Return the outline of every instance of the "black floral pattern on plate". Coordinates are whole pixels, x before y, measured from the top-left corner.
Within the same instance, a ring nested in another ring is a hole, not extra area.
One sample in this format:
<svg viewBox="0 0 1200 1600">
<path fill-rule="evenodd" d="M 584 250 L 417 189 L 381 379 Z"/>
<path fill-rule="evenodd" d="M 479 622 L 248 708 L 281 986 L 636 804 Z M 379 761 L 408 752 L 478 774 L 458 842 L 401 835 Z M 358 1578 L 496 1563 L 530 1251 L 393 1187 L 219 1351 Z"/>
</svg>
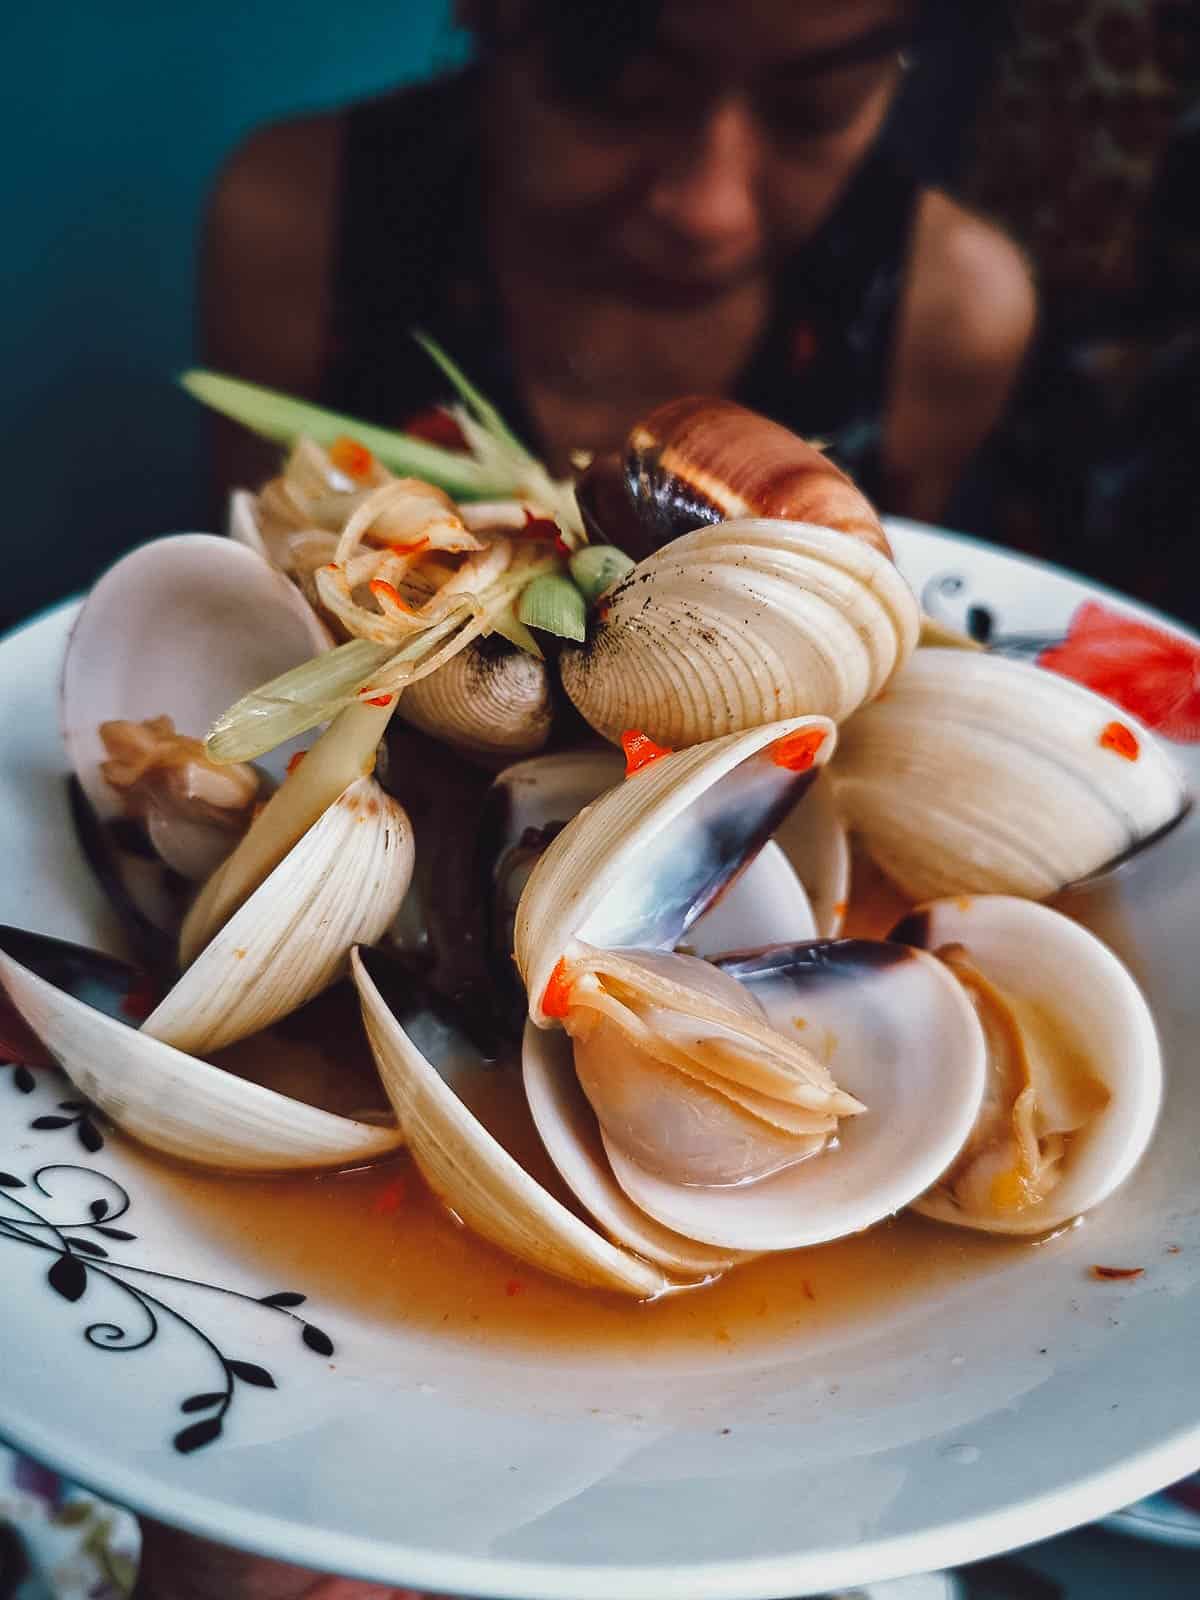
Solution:
<svg viewBox="0 0 1200 1600">
<path fill-rule="evenodd" d="M 62 1162 L 40 1165 L 26 1176 L 0 1170 L 0 1240 L 44 1252 L 50 1259 L 44 1281 L 58 1300 L 72 1306 L 83 1300 L 94 1277 L 114 1286 L 128 1299 L 134 1321 L 95 1321 L 83 1327 L 84 1340 L 95 1350 L 111 1354 L 130 1354 L 154 1344 L 165 1321 L 172 1321 L 190 1335 L 212 1374 L 207 1384 L 182 1398 L 179 1412 L 190 1420 L 173 1434 L 173 1447 L 183 1455 L 210 1445 L 220 1438 L 242 1386 L 273 1390 L 279 1386 L 268 1368 L 230 1353 L 211 1334 L 149 1287 L 174 1284 L 255 1305 L 294 1324 L 304 1348 L 321 1357 L 331 1357 L 336 1349 L 329 1335 L 298 1312 L 308 1297 L 290 1289 L 256 1296 L 116 1257 L 110 1246 L 135 1244 L 138 1235 L 116 1224 L 130 1213 L 133 1203 L 128 1191 L 112 1176 L 88 1167 Z M 28 1126 L 37 1132 L 71 1131 L 90 1153 L 103 1148 L 103 1137 L 92 1109 L 82 1100 L 58 1100 L 55 1113 L 38 1116 Z M 82 1178 L 93 1192 L 80 1214 L 61 1215 L 55 1192 L 68 1174 L 76 1192 Z M 37 1083 L 29 1069 L 9 1062 L 23 1076 L 16 1084 L 21 1093 L 32 1093 Z"/>
</svg>

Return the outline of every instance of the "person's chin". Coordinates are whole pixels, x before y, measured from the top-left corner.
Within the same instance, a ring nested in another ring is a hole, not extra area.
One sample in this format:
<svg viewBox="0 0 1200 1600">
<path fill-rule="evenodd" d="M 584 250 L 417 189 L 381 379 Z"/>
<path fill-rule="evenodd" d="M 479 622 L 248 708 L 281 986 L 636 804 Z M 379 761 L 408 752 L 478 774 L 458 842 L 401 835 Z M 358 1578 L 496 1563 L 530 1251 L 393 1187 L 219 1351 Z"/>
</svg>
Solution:
<svg viewBox="0 0 1200 1600">
<path fill-rule="evenodd" d="M 644 303 L 671 306 L 698 306 L 720 298 L 756 277 L 764 270 L 764 257 L 758 253 L 720 262 L 699 260 L 682 245 L 677 260 L 650 260 L 629 252 L 614 258 L 612 276 L 621 291 Z"/>
</svg>

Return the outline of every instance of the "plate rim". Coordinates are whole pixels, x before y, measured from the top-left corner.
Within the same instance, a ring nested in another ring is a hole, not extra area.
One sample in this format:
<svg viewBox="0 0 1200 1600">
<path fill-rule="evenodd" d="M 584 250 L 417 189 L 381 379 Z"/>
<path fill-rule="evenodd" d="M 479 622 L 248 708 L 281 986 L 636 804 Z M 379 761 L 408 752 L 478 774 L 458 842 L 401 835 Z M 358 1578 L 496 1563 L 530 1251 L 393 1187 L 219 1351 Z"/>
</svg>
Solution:
<svg viewBox="0 0 1200 1600">
<path fill-rule="evenodd" d="M 1057 1490 L 976 1517 L 935 1523 L 917 1532 L 859 1544 L 784 1555 L 697 1564 L 571 1564 L 440 1553 L 377 1538 L 320 1529 L 312 1524 L 170 1488 L 157 1495 L 155 1473 L 93 1463 L 94 1452 L 61 1450 L 49 1432 L 33 1428 L 2 1429 L 6 1441 L 106 1499 L 180 1529 L 254 1553 L 344 1576 L 498 1600 L 611 1600 L 615 1592 L 625 1600 L 768 1600 L 786 1594 L 795 1596 L 964 1565 L 1031 1544 L 1108 1517 L 1193 1471 L 1200 1460 L 1200 1421 L 1120 1464 L 1081 1478 Z"/>
<path fill-rule="evenodd" d="M 369 1535 L 338 1531 L 161 1482 L 152 1467 L 133 1467 L 73 1442 L 62 1429 L 9 1418 L 0 1389 L 0 1437 L 98 1495 L 192 1533 L 270 1557 L 342 1575 L 503 1600 L 608 1600 L 617 1591 L 627 1600 L 753 1600 L 884 1580 L 979 1560 L 1113 1516 L 1200 1467 L 1200 1419 L 1118 1463 L 1051 1490 L 972 1517 L 935 1522 L 905 1535 L 785 1554 L 692 1564 L 610 1564 L 534 1561 L 432 1550 Z M 911 518 L 884 518 L 888 532 L 914 533 L 954 549 L 964 545 L 1043 575 L 1048 572 L 1111 598 L 1126 612 L 1200 643 L 1200 635 L 1172 616 L 1058 564 Z M 48 605 L 0 634 L 0 650 L 31 632 L 62 626 L 63 616 L 77 610 L 83 596 L 76 594 Z"/>
</svg>

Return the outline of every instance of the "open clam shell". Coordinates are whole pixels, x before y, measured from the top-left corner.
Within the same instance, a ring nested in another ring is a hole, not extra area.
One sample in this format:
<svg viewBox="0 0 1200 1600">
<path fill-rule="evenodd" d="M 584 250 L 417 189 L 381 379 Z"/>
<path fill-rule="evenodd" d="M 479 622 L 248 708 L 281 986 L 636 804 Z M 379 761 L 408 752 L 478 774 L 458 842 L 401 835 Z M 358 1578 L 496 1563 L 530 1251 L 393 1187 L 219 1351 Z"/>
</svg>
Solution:
<svg viewBox="0 0 1200 1600">
<path fill-rule="evenodd" d="M 1057 674 L 1006 657 L 933 647 L 919 650 L 878 701 L 864 708 L 844 727 L 832 773 L 839 811 L 889 877 L 915 902 L 961 893 L 1002 893 L 1041 898 L 1125 856 L 1170 826 L 1188 807 L 1185 785 L 1160 743 L 1140 722 L 1095 693 Z"/>
<path fill-rule="evenodd" d="M 850 862 L 845 830 L 834 808 L 829 780 L 818 769 L 810 786 L 780 823 L 775 836 L 740 872 L 738 896 L 718 897 L 689 935 L 689 948 L 707 957 L 765 942 L 785 942 L 833 936 L 839 931 L 849 893 Z M 535 863 L 554 838 L 579 811 L 624 780 L 625 760 L 611 748 L 561 751 L 512 764 L 497 775 L 486 799 L 480 830 L 481 858 L 486 870 L 485 892 L 490 904 L 488 931 L 489 959 L 501 986 L 516 983 L 512 960 L 516 908 Z"/>
<path fill-rule="evenodd" d="M 672 747 L 690 745 L 789 716 L 819 713 L 839 722 L 879 692 L 916 647 L 920 608 L 892 561 L 869 543 L 814 524 L 756 517 L 697 528 L 645 559 L 601 602 L 584 646 L 563 651 L 559 667 L 566 691 L 588 722 L 611 741 L 633 727 Z"/>
<path fill-rule="evenodd" d="M 864 1229 L 914 1202 L 961 1149 L 978 1113 L 984 1082 L 984 1040 L 969 1002 L 950 973 L 928 955 L 881 943 L 854 940 L 783 945 L 718 964 L 762 1005 L 775 1030 L 803 1038 L 868 1110 L 839 1124 L 836 1147 L 751 1184 L 704 1186 L 674 1182 L 636 1162 L 591 1120 L 573 1079 L 569 1038 L 528 1028 L 523 1059 L 527 1094 L 544 1141 L 560 1170 L 585 1205 L 618 1236 L 625 1215 L 601 1211 L 615 1186 L 632 1206 L 634 1219 L 648 1217 L 676 1236 L 728 1251 L 758 1252 L 810 1246 Z M 596 1139 L 602 1144 L 607 1169 L 597 1167 Z M 623 1236 L 637 1249 L 632 1231 Z"/>
<path fill-rule="evenodd" d="M 957 950 L 1012 1012 L 1001 1034 L 1015 1021 L 1027 1062 L 1032 1101 L 1029 1131 L 1038 1141 L 1038 1159 L 1048 1162 L 1044 1198 L 1029 1200 L 1012 1181 L 1012 1162 L 999 1143 L 1012 1125 L 1011 1092 L 1000 1082 L 995 1050 L 990 1054 L 988 1095 L 983 1105 L 993 1122 L 981 1127 L 956 1164 L 915 1208 L 938 1220 L 999 1233 L 1036 1234 L 1051 1231 L 1099 1204 L 1126 1180 L 1146 1150 L 1154 1130 L 1163 1091 L 1159 1042 L 1149 1009 L 1135 981 L 1114 954 L 1085 928 L 1046 906 L 1004 895 L 943 900 L 921 908 L 895 930 L 892 938 L 951 957 Z"/>
<path fill-rule="evenodd" d="M 671 1283 L 658 1267 L 611 1243 L 548 1193 L 483 1127 L 407 1035 L 383 999 L 359 952 L 354 952 L 353 963 L 366 1029 L 381 1077 L 413 1157 L 430 1187 L 470 1228 L 515 1256 L 569 1281 L 645 1299 L 660 1295 Z"/>
<path fill-rule="evenodd" d="M 403 1142 L 397 1129 L 333 1115 L 232 1075 L 117 1020 L 63 990 L 8 953 L 8 940 L 0 950 L 0 982 L 19 1011 L 77 1088 L 128 1134 L 157 1150 L 191 1164 L 244 1173 L 263 1173 L 356 1165 L 395 1150 Z M 11 948 L 36 961 L 28 936 L 19 936 Z"/>
<path fill-rule="evenodd" d="M 362 778 L 343 792 L 208 943 L 145 1022 L 141 1031 L 187 1052 L 211 1052 L 270 1025 L 306 1002 L 344 973 L 351 947 L 379 939 L 396 918 L 411 880 L 414 861 L 413 835 L 403 808 L 371 778 Z"/>
<path fill-rule="evenodd" d="M 100 734 L 101 724 L 114 721 L 138 723 L 166 714 L 179 733 L 202 739 L 214 717 L 251 687 L 305 661 L 329 644 L 323 627 L 295 589 L 250 550 L 211 534 L 183 534 L 152 541 L 120 560 L 94 585 L 72 629 L 62 672 L 60 705 L 62 733 L 70 762 L 93 812 L 113 835 L 123 885 L 143 915 L 164 931 L 177 925 L 180 907 L 169 886 L 161 858 L 121 847 L 119 827 L 126 815 L 122 799 L 102 774 L 108 753 Z M 235 845 L 238 833 L 170 819 L 149 829 L 155 846 L 175 870 L 200 879 Z M 279 780 L 296 746 L 284 744 L 263 763 L 270 777 Z"/>
<path fill-rule="evenodd" d="M 645 1298 L 720 1270 L 740 1255 L 679 1239 L 644 1215 L 633 1225 L 633 1212 L 610 1179 L 598 1219 L 609 1238 L 561 1206 L 497 1144 L 420 1051 L 382 999 L 363 961 L 356 959 L 354 970 L 379 1071 L 415 1158 L 433 1187 L 468 1224 L 515 1254 L 565 1278 Z M 618 917 L 625 932 L 643 939 L 649 931 L 668 946 L 684 932 L 764 841 L 783 810 L 804 790 L 811 768 L 825 759 L 836 735 L 826 719 L 794 719 L 695 751 L 661 757 L 583 810 L 558 837 L 584 830 L 583 856 L 606 880 L 615 866 L 612 845 L 630 847 L 620 870 L 641 874 L 645 892 L 640 915 Z M 505 808 L 507 818 L 531 820 L 545 803 L 545 779 L 561 796 L 563 811 L 579 806 L 578 770 L 558 761 L 524 763 L 507 776 Z M 615 932 L 599 897 L 567 887 L 559 862 L 545 880 L 550 901 L 563 886 L 571 912 Z M 536 925 L 553 942 L 559 924 L 525 914 L 534 887 L 532 879 L 522 898 L 518 919 L 531 936 Z M 653 870 L 672 864 L 672 840 L 681 864 L 668 885 L 670 905 L 658 904 Z M 590 762 L 589 788 L 610 775 L 611 767 Z M 529 787 L 542 791 L 531 811 Z M 803 901 L 800 885 L 789 872 L 789 880 Z"/>
<path fill-rule="evenodd" d="M 607 1236 L 669 1272 L 689 1279 L 708 1277 L 750 1258 L 750 1252 L 715 1248 L 684 1236 L 658 1222 L 629 1198 L 614 1177 L 594 1113 L 572 1069 L 566 1036 L 546 1033 L 528 1024 L 523 1058 L 523 1081 L 528 1104 L 542 1142 L 566 1184 Z"/>
<path fill-rule="evenodd" d="M 402 1142 L 394 1129 L 376 1128 L 313 1108 L 208 1064 L 198 1057 L 263 1030 L 310 999 L 344 972 L 353 943 L 378 939 L 396 916 L 412 875 L 414 841 L 404 812 L 371 778 L 352 784 L 303 836 L 214 937 L 136 1032 L 129 1029 L 5 956 L 0 972 L 11 1000 L 75 1085 L 126 1131 L 146 1144 L 194 1164 L 245 1171 L 275 1171 L 354 1164 L 395 1148 Z"/>
<path fill-rule="evenodd" d="M 804 717 L 775 722 L 656 759 L 587 806 L 559 833 L 538 861 L 520 900 L 514 927 L 514 955 L 530 1000 L 530 1017 L 537 1025 L 549 1025 L 540 1001 L 556 965 L 577 940 L 598 948 L 630 947 L 672 949 L 765 842 L 832 754 L 837 734 L 827 718 Z"/>
</svg>

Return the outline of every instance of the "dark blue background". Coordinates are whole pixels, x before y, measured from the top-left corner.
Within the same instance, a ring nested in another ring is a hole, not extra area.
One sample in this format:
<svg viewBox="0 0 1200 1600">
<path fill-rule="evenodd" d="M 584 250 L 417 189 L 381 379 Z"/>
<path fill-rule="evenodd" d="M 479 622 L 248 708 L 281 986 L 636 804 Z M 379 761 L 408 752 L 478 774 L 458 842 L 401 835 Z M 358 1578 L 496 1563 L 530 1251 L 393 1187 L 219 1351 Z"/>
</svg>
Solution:
<svg viewBox="0 0 1200 1600">
<path fill-rule="evenodd" d="M 0 228 L 5 295 L 0 320 L 0 438 L 4 439 L 0 547 L 7 558 L 0 599 L 0 625 L 83 585 L 119 552 L 144 538 L 201 524 L 206 509 L 197 408 L 173 386 L 173 375 L 194 359 L 193 314 L 197 231 L 209 183 L 223 158 L 254 125 L 366 93 L 461 59 L 464 41 L 451 27 L 448 0 L 359 0 L 350 8 L 320 0 L 255 0 L 251 6 L 211 0 L 67 0 L 66 6 L 6 5 L 0 28 Z"/>
</svg>

